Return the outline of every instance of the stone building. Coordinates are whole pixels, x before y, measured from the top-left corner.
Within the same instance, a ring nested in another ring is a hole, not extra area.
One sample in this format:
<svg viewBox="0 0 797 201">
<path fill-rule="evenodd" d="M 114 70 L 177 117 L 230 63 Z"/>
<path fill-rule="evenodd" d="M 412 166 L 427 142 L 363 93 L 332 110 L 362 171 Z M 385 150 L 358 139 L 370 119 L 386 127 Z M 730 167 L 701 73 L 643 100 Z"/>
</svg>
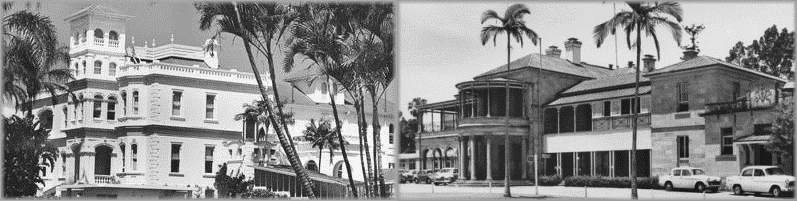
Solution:
<svg viewBox="0 0 797 201">
<path fill-rule="evenodd" d="M 91 5 L 65 18 L 70 24 L 70 67 L 76 79 L 67 84 L 74 95 L 60 94 L 56 97 L 57 104 L 53 105 L 49 95 L 43 94 L 33 103 L 34 113 L 49 124 L 52 129 L 50 142 L 58 147 L 59 156 L 54 169 L 42 173 L 45 183 L 40 193 L 66 197 L 133 198 L 192 197 L 215 197 L 214 177 L 221 164 L 227 163 L 229 174 L 241 173 L 252 179 L 256 167 L 285 166 L 288 162 L 273 130 L 252 122 L 233 120 L 236 114 L 243 112 L 242 105 L 261 99 L 254 74 L 219 68 L 219 52 L 207 52 L 203 47 L 175 44 L 173 37 L 170 44 L 144 43 L 143 47 L 132 37 L 126 41 L 126 24 L 133 16 L 123 14 L 116 9 L 101 5 Z M 347 178 L 340 150 L 323 149 L 322 154 L 301 136 L 311 119 L 332 118 L 329 94 L 338 89 L 334 80 L 307 81 L 288 74 L 284 82 L 278 82 L 278 89 L 286 111 L 294 114 L 295 123 L 288 127 L 302 163 L 308 170 L 335 177 Z M 357 124 L 351 98 L 338 92 L 335 96 L 338 101 L 347 153 L 351 162 L 354 179 L 362 181 Z M 379 109 L 382 141 L 382 166 L 389 169 L 394 166 L 393 126 L 396 121 L 397 109 L 391 101 L 381 100 L 383 107 Z M 262 75 L 264 83 L 270 83 L 267 75 Z"/>
<path fill-rule="evenodd" d="M 573 37 L 564 42 L 565 54 L 555 46 L 549 47 L 544 55 L 531 54 L 511 62 L 511 67 L 500 66 L 456 85 L 458 91 L 453 100 L 431 103 L 419 107 L 421 113 L 421 132 L 416 139 L 418 149 L 415 156 L 404 155 L 402 167 L 414 167 L 418 169 L 436 169 L 446 167 L 459 168 L 459 184 L 470 185 L 501 184 L 504 176 L 504 142 L 506 133 L 510 134 L 510 180 L 516 184 L 524 184 L 533 174 L 533 154 L 540 153 L 540 175 L 627 177 L 631 173 L 632 113 L 637 110 L 637 175 L 643 177 L 662 175 L 672 167 L 686 165 L 706 168 L 709 173 L 723 176 L 734 175 L 746 165 L 761 164 L 777 164 L 760 146 L 764 141 L 763 130 L 772 121 L 771 108 L 776 102 L 785 80 L 692 52 L 686 51 L 682 62 L 656 69 L 654 56 L 644 55 L 639 82 L 639 98 L 634 101 L 635 85 L 634 67 L 604 67 L 581 61 L 581 42 Z M 750 100 L 763 92 L 770 95 L 757 102 Z M 508 102 L 505 91 L 510 88 Z"/>
</svg>

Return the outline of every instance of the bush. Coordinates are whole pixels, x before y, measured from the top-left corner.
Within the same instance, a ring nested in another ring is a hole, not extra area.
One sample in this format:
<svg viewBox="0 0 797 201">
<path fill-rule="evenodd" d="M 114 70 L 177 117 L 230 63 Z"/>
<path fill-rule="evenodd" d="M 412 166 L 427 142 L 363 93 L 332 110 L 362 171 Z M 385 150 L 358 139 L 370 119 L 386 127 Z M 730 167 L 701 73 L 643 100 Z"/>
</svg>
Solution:
<svg viewBox="0 0 797 201">
<path fill-rule="evenodd" d="M 625 188 L 631 188 L 631 179 L 628 177 L 616 177 L 612 178 L 608 177 L 581 176 L 572 176 L 564 179 L 565 183 L 565 186 L 574 186 L 581 187 L 585 186 L 592 187 L 602 187 Z M 661 188 L 658 184 L 658 177 L 637 177 L 637 185 L 639 189 L 657 189 Z"/>
<path fill-rule="evenodd" d="M 274 192 L 263 189 L 253 189 L 255 190 L 248 191 L 241 194 L 241 198 L 257 199 L 264 198 L 287 198 L 286 196 L 278 194 L 275 194 Z"/>
<path fill-rule="evenodd" d="M 538 185 L 543 186 L 555 186 L 560 184 L 563 180 L 560 175 L 552 175 L 548 176 L 542 176 L 537 180 L 541 183 Z"/>
</svg>

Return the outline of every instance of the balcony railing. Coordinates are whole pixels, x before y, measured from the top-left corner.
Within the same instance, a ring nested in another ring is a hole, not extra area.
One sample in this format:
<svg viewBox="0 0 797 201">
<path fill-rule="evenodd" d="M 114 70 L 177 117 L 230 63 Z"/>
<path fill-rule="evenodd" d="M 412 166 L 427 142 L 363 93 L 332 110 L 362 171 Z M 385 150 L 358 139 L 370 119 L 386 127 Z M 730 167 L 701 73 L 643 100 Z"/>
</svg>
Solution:
<svg viewBox="0 0 797 201">
<path fill-rule="evenodd" d="M 97 45 L 104 45 L 104 39 L 102 38 L 94 38 L 94 44 Z"/>
<path fill-rule="evenodd" d="M 113 48 L 119 47 L 119 41 L 117 40 L 109 40 L 109 46 L 111 47 L 115 47 Z"/>
<path fill-rule="evenodd" d="M 113 176 L 107 175 L 95 175 L 95 184 L 112 184 L 116 183 L 116 182 Z"/>
<path fill-rule="evenodd" d="M 705 104 L 706 112 L 700 115 L 724 114 L 737 112 L 748 111 L 758 109 L 764 109 L 769 108 L 774 106 L 775 104 L 774 102 L 756 103 L 751 102 L 748 98 L 744 98 L 738 100 L 726 102 L 722 102 L 710 103 Z"/>
</svg>

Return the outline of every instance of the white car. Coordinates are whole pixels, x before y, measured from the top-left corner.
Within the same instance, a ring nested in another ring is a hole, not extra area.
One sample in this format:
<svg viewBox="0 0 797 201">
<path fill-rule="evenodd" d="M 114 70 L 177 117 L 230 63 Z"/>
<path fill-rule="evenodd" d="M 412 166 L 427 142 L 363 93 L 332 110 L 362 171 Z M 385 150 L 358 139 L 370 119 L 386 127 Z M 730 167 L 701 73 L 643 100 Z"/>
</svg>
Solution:
<svg viewBox="0 0 797 201">
<path fill-rule="evenodd" d="M 699 193 L 709 189 L 713 192 L 717 192 L 721 184 L 721 178 L 714 176 L 707 176 L 703 170 L 699 168 L 689 167 L 678 167 L 671 170 L 669 175 L 661 176 L 659 179 L 659 185 L 664 186 L 666 191 L 671 191 L 674 189 L 696 189 Z"/>
<path fill-rule="evenodd" d="M 433 184 L 435 185 L 452 183 L 457 180 L 458 176 L 458 169 L 454 168 L 443 168 L 438 171 L 434 176 L 429 176 L 434 179 L 433 180 Z"/>
<path fill-rule="evenodd" d="M 746 192 L 752 192 L 756 194 L 763 193 L 770 193 L 774 196 L 778 197 L 783 196 L 784 193 L 794 193 L 794 185 L 795 177 L 793 176 L 784 174 L 780 167 L 774 166 L 750 166 L 743 169 L 742 170 L 739 176 L 732 176 L 727 178 L 726 186 L 733 189 L 734 194 L 740 195 Z"/>
</svg>

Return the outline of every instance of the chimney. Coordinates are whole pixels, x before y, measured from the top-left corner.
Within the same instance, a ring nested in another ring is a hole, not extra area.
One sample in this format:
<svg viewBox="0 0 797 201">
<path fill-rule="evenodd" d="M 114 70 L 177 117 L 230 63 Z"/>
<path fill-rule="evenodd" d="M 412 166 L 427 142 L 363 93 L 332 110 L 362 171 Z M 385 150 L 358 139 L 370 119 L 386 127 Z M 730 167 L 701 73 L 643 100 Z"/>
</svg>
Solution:
<svg viewBox="0 0 797 201">
<path fill-rule="evenodd" d="M 549 49 L 546 49 L 546 55 L 553 57 L 560 58 L 561 52 L 561 50 L 556 46 L 550 46 Z"/>
<path fill-rule="evenodd" d="M 567 59 L 574 63 L 581 63 L 580 56 L 580 50 L 582 43 L 576 38 L 569 38 L 565 43 L 565 49 L 566 59 Z"/>
<path fill-rule="evenodd" d="M 628 61 L 628 68 L 633 68 L 634 66 L 634 62 L 632 61 Z"/>
<path fill-rule="evenodd" d="M 681 59 L 685 61 L 693 59 L 697 57 L 699 52 L 693 48 L 687 48 L 683 53 L 683 57 Z"/>
<path fill-rule="evenodd" d="M 651 55 L 648 54 L 643 56 L 645 57 L 642 59 L 644 64 L 644 72 L 650 72 L 654 70 L 655 68 L 655 63 L 656 59 Z"/>
<path fill-rule="evenodd" d="M 613 69 L 613 64 L 608 64 L 608 68 L 611 69 Z"/>
</svg>

